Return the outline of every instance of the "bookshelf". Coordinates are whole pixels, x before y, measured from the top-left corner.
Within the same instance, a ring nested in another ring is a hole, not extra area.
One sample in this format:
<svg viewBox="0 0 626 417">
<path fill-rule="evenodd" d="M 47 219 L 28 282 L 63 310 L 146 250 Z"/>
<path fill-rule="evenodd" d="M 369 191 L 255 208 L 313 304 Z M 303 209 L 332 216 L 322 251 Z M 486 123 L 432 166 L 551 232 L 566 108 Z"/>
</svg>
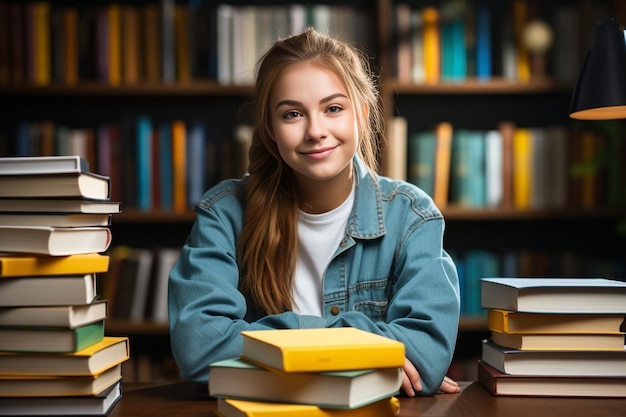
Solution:
<svg viewBox="0 0 626 417">
<path fill-rule="evenodd" d="M 24 121 L 40 139 L 45 129 L 40 122 L 51 121 L 54 128 L 62 126 L 88 131 L 97 144 L 98 126 L 117 125 L 125 146 L 135 140 L 134 123 L 139 116 L 148 115 L 155 126 L 163 122 L 200 120 L 205 122 L 208 137 L 216 139 L 212 163 L 218 163 L 204 187 L 235 172 L 233 127 L 247 123 L 242 111 L 253 90 L 247 82 L 224 84 L 215 67 L 201 66 L 191 77 L 168 80 L 148 74 L 145 64 L 137 64 L 142 71 L 134 82 L 125 77 L 123 68 L 119 81 L 111 81 L 95 71 L 95 61 L 71 83 L 58 67 L 58 48 L 50 48 L 49 77 L 43 82 L 30 77 L 27 65 L 35 65 L 23 56 L 17 68 L 21 75 L 16 77 L 14 34 L 10 33 L 11 26 L 0 21 L 0 95 L 8 108 L 0 114 L 0 155 L 13 155 L 19 152 L 18 141 L 30 141 L 17 134 Z M 503 121 L 512 121 L 519 126 L 585 126 L 571 122 L 567 114 L 574 80 L 553 76 L 557 65 L 551 60 L 547 76 L 522 81 L 504 75 L 501 64 L 496 64 L 497 35 L 493 39 L 494 72 L 484 80 L 469 76 L 462 80 L 429 83 L 401 80 L 397 73 L 398 36 L 395 10 L 399 4 L 407 4 L 412 11 L 430 7 L 441 10 L 448 1 L 351 0 L 343 3 L 347 11 L 357 11 L 367 34 L 357 33 L 356 43 L 365 47 L 373 58 L 372 64 L 378 74 L 387 117 L 404 116 L 408 119 L 407 133 L 431 128 L 437 122 L 448 121 L 456 128 L 491 129 Z M 506 251 L 524 251 L 526 258 L 538 260 L 532 273 L 619 274 L 616 278 L 626 279 L 622 262 L 626 211 L 622 192 L 620 205 L 586 207 L 568 203 L 561 207 L 518 210 L 513 207 L 468 208 L 451 204 L 443 209 L 447 221 L 446 246 L 461 261 L 468 251 L 483 250 L 500 256 Z M 195 218 L 190 202 L 181 211 L 155 205 L 145 209 L 138 209 L 133 189 L 127 185 L 137 176 L 136 161 L 131 159 L 123 180 L 118 179 L 119 198 L 123 203 L 123 213 L 115 217 L 112 227 L 114 244 L 145 248 L 153 246 L 178 247 L 183 243 Z M 549 2 L 525 0 L 529 15 L 538 16 L 553 24 L 557 7 L 570 6 L 577 10 L 578 25 L 569 28 L 568 36 L 576 39 L 574 55 L 579 62 L 596 17 L 608 12 L 624 25 L 626 21 L 625 3 L 620 0 L 557 0 Z M 150 354 L 156 363 L 166 361 L 169 343 L 167 326 L 148 320 L 134 321 L 115 319 L 108 322 L 108 333 L 132 335 L 133 357 L 137 357 L 144 375 L 148 374 Z M 463 315 L 459 332 L 458 357 L 471 359 L 486 333 L 485 317 L 469 313 Z M 166 4 L 186 6 L 192 2 L 159 0 L 121 1 L 100 1 L 88 6 L 78 4 L 78 10 L 95 20 L 96 11 L 112 5 L 133 6 L 137 11 L 149 6 L 158 10 Z M 467 0 L 470 8 L 483 3 L 496 16 L 504 17 L 518 0 Z M 217 2 L 203 1 L 198 15 L 212 24 L 212 36 L 217 39 Z M 233 0 L 223 2 L 235 8 L 293 5 L 290 1 Z M 52 19 L 57 13 L 76 3 L 63 0 L 44 2 L 51 5 L 51 44 L 59 29 Z M 27 3 L 10 0 L 0 0 L 0 16 L 12 16 L 18 3 L 25 14 Z M 539 270 L 540 260 L 557 259 L 557 252 L 568 254 L 557 269 Z M 304 1 L 304 6 L 332 7 L 334 2 Z M 493 18 L 491 27 L 496 35 L 506 20 Z M 91 149 L 92 166 L 101 171 L 97 151 Z M 622 140 L 626 137 L 626 126 L 618 121 L 616 129 Z M 388 171 L 387 149 L 382 143 L 383 168 Z M 197 44 L 198 50 L 218 56 L 209 46 Z M 122 156 L 127 159 L 133 153 L 130 147 Z M 548 53 L 551 58 L 558 54 L 554 48 Z M 569 61 L 576 69 L 580 64 Z M 163 366 L 171 371 L 171 363 Z"/>
</svg>

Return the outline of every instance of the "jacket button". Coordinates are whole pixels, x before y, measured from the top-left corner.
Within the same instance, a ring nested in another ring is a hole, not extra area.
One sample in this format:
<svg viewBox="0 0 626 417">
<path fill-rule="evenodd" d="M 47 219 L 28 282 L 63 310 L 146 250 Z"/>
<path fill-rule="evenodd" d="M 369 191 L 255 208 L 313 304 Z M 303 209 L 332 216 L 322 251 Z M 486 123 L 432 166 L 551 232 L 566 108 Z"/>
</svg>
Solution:
<svg viewBox="0 0 626 417">
<path fill-rule="evenodd" d="M 340 311 L 339 306 L 335 305 L 330 308 L 330 310 L 331 314 L 336 316 L 337 315 L 338 315 Z"/>
</svg>

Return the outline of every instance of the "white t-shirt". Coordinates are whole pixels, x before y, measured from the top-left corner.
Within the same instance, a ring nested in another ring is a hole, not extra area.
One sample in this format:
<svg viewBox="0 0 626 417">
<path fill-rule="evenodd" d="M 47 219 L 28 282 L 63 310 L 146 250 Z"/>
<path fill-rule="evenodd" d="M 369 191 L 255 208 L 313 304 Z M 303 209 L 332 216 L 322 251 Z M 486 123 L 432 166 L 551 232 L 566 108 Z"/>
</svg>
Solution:
<svg viewBox="0 0 626 417">
<path fill-rule="evenodd" d="M 311 214 L 301 211 L 298 224 L 298 233 L 299 251 L 297 259 L 295 276 L 294 297 L 295 302 L 294 311 L 300 314 L 319 316 L 323 316 L 322 305 L 323 300 L 322 287 L 323 277 L 327 267 L 339 244 L 344 236 L 347 223 L 354 201 L 354 188 L 346 200 L 337 208 L 329 212 L 318 214 Z"/>
</svg>

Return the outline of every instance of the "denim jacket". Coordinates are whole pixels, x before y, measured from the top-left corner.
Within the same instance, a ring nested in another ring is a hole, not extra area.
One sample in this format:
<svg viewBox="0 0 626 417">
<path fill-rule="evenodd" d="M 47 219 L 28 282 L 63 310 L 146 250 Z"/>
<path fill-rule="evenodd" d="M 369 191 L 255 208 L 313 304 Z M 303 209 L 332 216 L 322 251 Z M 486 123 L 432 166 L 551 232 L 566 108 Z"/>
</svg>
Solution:
<svg viewBox="0 0 626 417">
<path fill-rule="evenodd" d="M 342 327 L 351 326 L 404 342 L 407 357 L 419 370 L 423 387 L 422 395 L 430 395 L 436 392 L 451 362 L 456 340 L 460 308 L 459 285 L 455 265 L 443 248 L 444 219 L 430 197 L 416 186 L 370 173 L 359 159 L 355 158 L 356 186 L 355 201 L 344 236 L 323 277 L 323 317 L 300 315 L 292 311 L 266 316 L 248 310 L 246 300 L 238 288 L 239 279 L 235 243 L 242 227 L 245 178 L 226 180 L 206 192 L 197 206 L 197 219 L 176 263 L 171 272 L 169 282 L 169 317 L 172 351 L 183 378 L 205 384 L 208 380 L 209 365 L 218 360 L 240 356 L 242 348 L 241 330 L 284 328 Z"/>
</svg>

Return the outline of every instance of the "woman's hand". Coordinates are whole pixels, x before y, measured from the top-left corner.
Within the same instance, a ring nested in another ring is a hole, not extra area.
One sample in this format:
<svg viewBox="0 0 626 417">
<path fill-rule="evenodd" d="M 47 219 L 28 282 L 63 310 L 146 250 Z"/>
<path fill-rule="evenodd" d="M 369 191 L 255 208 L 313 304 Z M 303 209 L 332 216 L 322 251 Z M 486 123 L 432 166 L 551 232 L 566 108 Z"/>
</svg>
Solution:
<svg viewBox="0 0 626 417">
<path fill-rule="evenodd" d="M 403 368 L 403 374 L 402 389 L 409 397 L 413 397 L 422 390 L 421 380 L 418 372 L 414 365 L 405 357 Z M 438 392 L 445 393 L 458 393 L 460 390 L 458 383 L 446 376 L 442 382 Z"/>
</svg>

